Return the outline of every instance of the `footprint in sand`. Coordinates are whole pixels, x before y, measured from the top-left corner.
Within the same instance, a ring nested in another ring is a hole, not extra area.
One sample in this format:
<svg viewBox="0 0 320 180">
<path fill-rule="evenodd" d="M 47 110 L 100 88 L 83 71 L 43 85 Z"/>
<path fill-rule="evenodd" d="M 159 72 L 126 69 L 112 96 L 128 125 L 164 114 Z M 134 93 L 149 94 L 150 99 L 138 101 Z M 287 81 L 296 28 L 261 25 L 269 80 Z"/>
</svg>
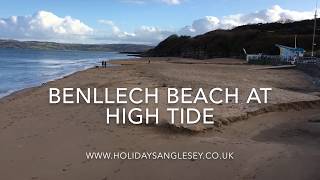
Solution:
<svg viewBox="0 0 320 180">
<path fill-rule="evenodd" d="M 71 168 L 72 164 L 73 163 L 69 163 L 64 166 L 66 167 L 62 169 L 62 172 L 66 172 L 67 171 Z"/>
</svg>

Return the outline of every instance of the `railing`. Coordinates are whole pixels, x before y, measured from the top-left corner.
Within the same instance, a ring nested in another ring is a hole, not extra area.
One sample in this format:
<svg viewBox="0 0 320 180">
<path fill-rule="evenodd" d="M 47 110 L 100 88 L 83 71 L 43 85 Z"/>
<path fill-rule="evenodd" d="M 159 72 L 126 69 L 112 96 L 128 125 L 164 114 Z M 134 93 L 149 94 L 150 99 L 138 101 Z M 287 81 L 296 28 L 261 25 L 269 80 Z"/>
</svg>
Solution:
<svg viewBox="0 0 320 180">
<path fill-rule="evenodd" d="M 281 59 L 279 55 L 271 55 L 255 54 L 249 54 L 251 55 L 247 55 L 247 62 L 251 64 L 269 65 L 276 65 L 284 63 L 281 60 Z"/>
<path fill-rule="evenodd" d="M 297 64 L 320 64 L 320 58 L 314 57 L 302 57 L 296 60 Z"/>
<path fill-rule="evenodd" d="M 299 64 L 320 64 L 320 58 L 316 57 L 302 57 L 298 59 L 297 59 L 296 63 Z"/>
<path fill-rule="evenodd" d="M 264 60 L 280 60 L 280 56 L 278 55 L 270 55 L 254 54 L 250 54 L 248 56 L 247 54 L 247 59 L 248 63 L 249 61 Z"/>
<path fill-rule="evenodd" d="M 250 54 L 252 55 L 247 55 L 247 62 L 254 64 L 270 64 L 274 65 L 281 64 L 320 64 L 320 58 L 316 57 L 300 57 L 296 59 L 283 59 L 278 55 L 270 55 L 254 54 Z"/>
</svg>

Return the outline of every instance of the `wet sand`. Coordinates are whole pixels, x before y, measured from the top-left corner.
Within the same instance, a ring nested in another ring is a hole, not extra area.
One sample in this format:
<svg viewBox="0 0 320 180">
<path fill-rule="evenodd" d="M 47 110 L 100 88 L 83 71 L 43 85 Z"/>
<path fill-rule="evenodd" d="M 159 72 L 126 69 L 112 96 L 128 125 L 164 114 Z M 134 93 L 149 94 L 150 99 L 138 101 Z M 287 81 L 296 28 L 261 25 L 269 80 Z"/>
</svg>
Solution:
<svg viewBox="0 0 320 180">
<path fill-rule="evenodd" d="M 247 65 L 241 61 L 230 59 L 220 59 L 201 61 L 188 59 L 166 58 L 152 58 L 149 65 L 147 59 L 112 62 L 122 65 L 104 69 L 95 68 L 73 74 L 62 79 L 47 83 L 39 87 L 21 91 L 0 100 L 0 164 L 1 174 L 1 179 L 95 179 L 99 180 L 112 179 L 295 179 L 320 179 L 320 174 L 318 170 L 320 158 L 320 114 L 318 88 L 314 86 L 311 77 L 296 70 L 261 70 L 257 71 L 249 70 L 257 66 Z M 200 124 L 192 127 L 181 125 L 171 127 L 165 126 L 167 118 L 163 117 L 163 124 L 158 126 L 106 125 L 104 105 L 75 104 L 71 105 L 62 104 L 54 105 L 48 103 L 48 88 L 53 87 L 94 87 L 98 88 L 137 87 L 159 88 L 161 93 L 168 87 L 188 87 L 209 89 L 211 87 L 238 87 L 242 89 L 265 86 L 274 88 L 269 104 L 265 105 L 252 104 L 248 105 L 244 103 L 215 106 L 217 124 L 213 127 L 204 127 Z M 123 160 L 87 160 L 84 154 L 88 151 L 117 151 L 134 152 L 155 151 L 159 152 L 206 151 L 235 152 L 235 160 L 198 160 L 186 161 L 137 160 L 133 161 Z"/>
</svg>

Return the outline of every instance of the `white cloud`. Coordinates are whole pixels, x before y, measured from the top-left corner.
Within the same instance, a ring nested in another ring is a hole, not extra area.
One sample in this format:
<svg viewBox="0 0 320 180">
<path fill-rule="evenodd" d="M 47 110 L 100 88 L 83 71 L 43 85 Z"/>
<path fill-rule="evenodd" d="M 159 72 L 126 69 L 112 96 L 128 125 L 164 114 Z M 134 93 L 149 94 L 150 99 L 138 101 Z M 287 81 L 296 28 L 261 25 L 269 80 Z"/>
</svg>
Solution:
<svg viewBox="0 0 320 180">
<path fill-rule="evenodd" d="M 50 12 L 44 11 L 40 11 L 30 16 L 12 16 L 8 18 L 0 18 L 0 38 L 9 38 L 31 40 L 52 40 L 56 41 L 81 39 L 83 37 L 92 33 L 93 29 L 88 26 L 77 19 L 73 19 L 72 17 L 68 16 L 61 18 Z"/>
<path fill-rule="evenodd" d="M 179 32 L 179 34 L 188 35 L 196 35 L 200 34 L 216 29 L 218 29 L 220 25 L 220 21 L 217 17 L 211 16 L 207 16 L 205 17 L 194 21 L 191 26 L 186 26 L 182 28 Z"/>
<path fill-rule="evenodd" d="M 290 20 L 296 21 L 313 18 L 314 13 L 311 11 L 295 11 L 281 8 L 281 7 L 277 5 L 268 9 L 246 14 L 237 14 L 225 16 L 220 18 L 213 16 L 207 16 L 193 21 L 192 24 L 175 30 L 162 29 L 155 26 L 143 26 L 136 28 L 133 32 L 128 32 L 119 27 L 115 22 L 108 20 L 99 20 L 98 22 L 105 25 L 103 29 L 94 29 L 77 19 L 75 19 L 69 16 L 63 17 L 59 17 L 50 12 L 40 11 L 30 16 L 12 16 L 8 18 L 0 18 L 0 38 L 8 38 L 22 40 L 34 40 L 47 41 L 70 42 L 93 43 L 132 43 L 155 44 L 172 34 L 189 35 L 194 36 L 218 29 L 229 29 L 241 25 L 256 23 L 265 23 Z M 176 4 L 181 3 L 181 0 L 149 0 Z M 143 2 L 147 0 L 126 0 L 129 1 L 136 1 Z"/>
<path fill-rule="evenodd" d="M 116 26 L 114 22 L 110 20 L 99 20 L 98 22 L 102 24 L 104 24 L 110 26 L 112 29 L 113 34 L 117 34 L 121 33 L 121 32 L 118 26 Z"/>
<path fill-rule="evenodd" d="M 173 33 L 174 32 L 170 31 L 163 30 L 159 28 L 151 26 L 142 26 L 134 30 L 134 32 L 128 33 L 130 32 L 122 31 L 113 21 L 107 20 L 99 20 L 98 22 L 103 24 L 106 25 L 111 28 L 111 33 L 113 34 L 105 35 L 109 33 L 101 32 L 99 33 L 101 34 L 105 34 L 102 38 L 99 36 L 95 39 L 97 40 L 101 40 L 106 39 L 110 40 L 114 43 L 130 43 L 149 44 L 153 44 L 158 42 L 164 39 Z"/>
<path fill-rule="evenodd" d="M 182 3 L 182 0 L 120 0 L 123 2 L 127 3 L 140 4 L 144 4 L 148 2 L 159 2 L 164 3 L 170 5 L 178 5 Z"/>
<path fill-rule="evenodd" d="M 176 5 L 181 4 L 181 0 L 160 0 L 163 2 L 170 5 Z"/>
<path fill-rule="evenodd" d="M 314 15 L 314 12 L 308 11 L 303 12 L 284 9 L 277 5 L 272 7 L 272 8 L 251 13 L 247 14 L 237 14 L 233 15 L 225 16 L 219 19 L 219 18 L 212 16 L 207 16 L 203 18 L 194 21 L 191 26 L 185 26 L 177 32 L 182 35 L 190 35 L 192 36 L 201 34 L 210 31 L 218 29 L 229 29 L 237 26 L 249 24 L 260 23 L 265 23 L 276 22 L 280 21 L 283 22 L 288 20 L 299 21 L 299 20 L 312 19 Z"/>
</svg>

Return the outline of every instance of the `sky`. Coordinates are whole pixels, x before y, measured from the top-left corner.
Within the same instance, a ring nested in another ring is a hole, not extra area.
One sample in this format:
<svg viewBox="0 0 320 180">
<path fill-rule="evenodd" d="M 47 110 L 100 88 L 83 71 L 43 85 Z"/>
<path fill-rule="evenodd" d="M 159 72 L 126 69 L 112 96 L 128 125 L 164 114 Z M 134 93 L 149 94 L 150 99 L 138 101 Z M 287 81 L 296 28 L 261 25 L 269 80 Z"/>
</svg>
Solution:
<svg viewBox="0 0 320 180">
<path fill-rule="evenodd" d="M 313 19 L 316 2 L 315 0 L 242 0 L 102 0 L 19 0 L 0 0 L 0 38 L 5 39 L 51 41 L 73 43 L 127 43 L 150 44 L 154 45 L 172 34 L 186 35 L 193 36 L 217 29 L 229 29 L 241 25 L 253 23 L 264 23 L 291 20 Z"/>
</svg>

